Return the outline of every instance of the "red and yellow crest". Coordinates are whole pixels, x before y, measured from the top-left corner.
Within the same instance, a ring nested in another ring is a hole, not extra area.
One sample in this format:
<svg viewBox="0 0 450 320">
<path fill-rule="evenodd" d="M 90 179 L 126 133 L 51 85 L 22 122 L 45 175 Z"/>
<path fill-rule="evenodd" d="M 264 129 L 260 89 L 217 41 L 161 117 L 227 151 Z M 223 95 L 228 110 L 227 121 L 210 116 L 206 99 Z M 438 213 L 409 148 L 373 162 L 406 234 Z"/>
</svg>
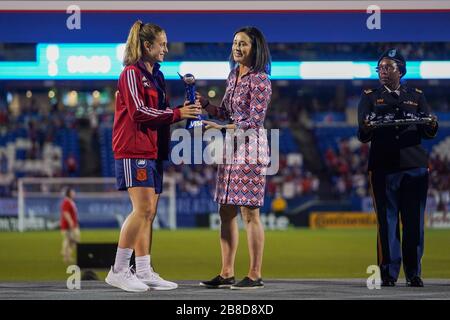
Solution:
<svg viewBox="0 0 450 320">
<path fill-rule="evenodd" d="M 137 174 L 136 179 L 139 181 L 146 181 L 147 179 L 147 170 L 145 169 L 137 169 Z"/>
</svg>

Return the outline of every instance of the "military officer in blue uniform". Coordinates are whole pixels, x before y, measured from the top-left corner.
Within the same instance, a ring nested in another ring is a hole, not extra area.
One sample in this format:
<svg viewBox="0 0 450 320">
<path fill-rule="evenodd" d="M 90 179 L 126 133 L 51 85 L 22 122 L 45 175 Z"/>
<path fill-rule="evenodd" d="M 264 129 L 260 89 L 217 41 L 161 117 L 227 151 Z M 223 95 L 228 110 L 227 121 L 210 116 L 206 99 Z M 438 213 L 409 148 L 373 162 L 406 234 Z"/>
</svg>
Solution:
<svg viewBox="0 0 450 320">
<path fill-rule="evenodd" d="M 358 135 L 359 140 L 364 143 L 371 142 L 368 167 L 369 173 L 369 182 L 373 197 L 378 224 L 377 256 L 382 278 L 382 286 L 395 286 L 399 275 L 402 259 L 407 286 L 416 287 L 423 287 L 421 276 L 421 263 L 424 247 L 424 214 L 428 185 L 428 154 L 421 144 L 422 139 L 431 139 L 436 136 L 438 128 L 437 118 L 432 116 L 432 120 L 425 124 L 414 124 L 380 127 L 374 127 L 366 118 L 368 114 L 373 113 L 380 115 L 391 113 L 399 117 L 406 113 L 422 113 L 430 114 L 431 110 L 422 91 L 416 88 L 410 88 L 399 82 L 406 73 L 406 61 L 397 49 L 389 49 L 378 59 L 377 70 L 381 86 L 375 89 L 364 90 L 358 108 L 358 120 L 359 124 Z M 400 224 L 402 228 L 402 240 L 400 240 Z"/>
</svg>

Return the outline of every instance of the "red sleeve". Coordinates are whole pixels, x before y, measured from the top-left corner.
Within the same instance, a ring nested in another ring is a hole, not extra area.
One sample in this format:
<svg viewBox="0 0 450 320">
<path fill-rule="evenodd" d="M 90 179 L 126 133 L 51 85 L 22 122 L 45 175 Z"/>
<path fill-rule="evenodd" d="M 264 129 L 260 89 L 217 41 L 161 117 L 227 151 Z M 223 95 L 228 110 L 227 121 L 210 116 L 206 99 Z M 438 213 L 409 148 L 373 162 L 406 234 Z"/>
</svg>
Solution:
<svg viewBox="0 0 450 320">
<path fill-rule="evenodd" d="M 75 225 L 78 225 L 78 220 L 76 207 L 72 204 L 72 202 L 67 199 L 64 199 L 61 205 L 61 221 L 64 221 L 61 223 L 67 223 L 66 216 L 65 218 L 64 212 L 68 212 L 71 218 Z"/>
<path fill-rule="evenodd" d="M 174 115 L 173 116 L 172 122 L 170 123 L 173 123 L 178 122 L 182 120 L 181 118 L 181 114 L 178 106 L 177 108 L 173 110 Z"/>
<path fill-rule="evenodd" d="M 160 110 L 152 106 L 145 105 L 144 92 L 144 88 L 140 80 L 138 71 L 133 68 L 125 68 L 120 77 L 119 83 L 120 87 L 120 91 L 124 98 L 125 103 L 127 107 L 128 113 L 132 120 L 139 123 L 146 122 L 151 122 L 154 124 L 170 124 L 180 120 L 180 113 L 170 109 Z"/>
<path fill-rule="evenodd" d="M 62 204 L 61 207 L 61 213 L 66 212 L 67 212 L 71 213 L 72 209 L 72 207 L 69 201 L 66 200 L 68 199 L 64 199 Z"/>
</svg>

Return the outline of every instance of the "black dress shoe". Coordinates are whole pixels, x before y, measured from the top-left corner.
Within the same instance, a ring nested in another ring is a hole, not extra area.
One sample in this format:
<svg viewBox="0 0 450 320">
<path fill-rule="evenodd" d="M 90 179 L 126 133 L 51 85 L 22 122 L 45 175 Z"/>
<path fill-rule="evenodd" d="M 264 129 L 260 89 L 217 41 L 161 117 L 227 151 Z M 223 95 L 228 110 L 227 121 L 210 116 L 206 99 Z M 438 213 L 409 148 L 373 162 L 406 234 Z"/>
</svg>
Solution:
<svg viewBox="0 0 450 320">
<path fill-rule="evenodd" d="M 411 279 L 407 279 L 407 281 L 406 285 L 409 287 L 424 287 L 424 286 L 423 282 L 421 278 L 417 276 L 416 276 Z"/>
<path fill-rule="evenodd" d="M 246 277 L 245 278 L 236 284 L 231 286 L 232 291 L 233 290 L 237 290 L 254 289 L 264 288 L 264 283 L 262 279 L 260 278 L 259 278 L 255 280 L 250 279 L 252 278 Z"/>
<path fill-rule="evenodd" d="M 235 279 L 234 277 L 224 278 L 219 275 L 212 279 L 212 280 L 200 282 L 200 286 L 202 286 L 208 288 L 230 288 L 234 283 L 235 285 Z"/>
<path fill-rule="evenodd" d="M 381 285 L 383 287 L 394 287 L 396 285 L 396 281 L 395 280 L 390 278 L 391 279 L 383 279 Z"/>
</svg>

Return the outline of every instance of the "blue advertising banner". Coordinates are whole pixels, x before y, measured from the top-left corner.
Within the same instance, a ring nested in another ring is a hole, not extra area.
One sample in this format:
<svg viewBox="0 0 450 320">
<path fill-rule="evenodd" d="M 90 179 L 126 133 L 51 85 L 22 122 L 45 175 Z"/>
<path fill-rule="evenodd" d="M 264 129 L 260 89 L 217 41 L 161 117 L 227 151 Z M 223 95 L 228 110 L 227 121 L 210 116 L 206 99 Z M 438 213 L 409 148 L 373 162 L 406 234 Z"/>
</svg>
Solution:
<svg viewBox="0 0 450 320">
<path fill-rule="evenodd" d="M 271 1 L 264 0 L 252 1 L 247 0 L 233 1 L 81 1 L 76 2 L 60 1 L 0 1 L 0 42 L 29 43 L 48 42 L 66 43 L 99 42 L 108 43 L 125 42 L 131 25 L 138 19 L 160 25 L 167 31 L 169 42 L 231 42 L 234 32 L 245 24 L 261 28 L 270 42 L 389 42 L 446 41 L 450 40 L 450 1 L 380 1 L 376 3 L 365 1 Z"/>
<path fill-rule="evenodd" d="M 169 42 L 224 42 L 231 43 L 234 32 L 244 24 L 259 27 L 265 34 L 269 42 L 419 42 L 450 41 L 450 12 L 416 13 L 387 13 L 382 16 L 382 28 L 371 30 L 366 27 L 367 13 L 212 13 L 208 14 L 200 13 L 83 13 L 81 29 L 69 30 L 66 26 L 67 13 L 0 13 L 0 42 L 18 43 L 55 42 L 61 43 L 100 42 L 125 42 L 131 25 L 138 19 L 158 24 L 166 30 Z M 189 21 L 189 28 L 185 28 L 182 21 Z"/>
</svg>

